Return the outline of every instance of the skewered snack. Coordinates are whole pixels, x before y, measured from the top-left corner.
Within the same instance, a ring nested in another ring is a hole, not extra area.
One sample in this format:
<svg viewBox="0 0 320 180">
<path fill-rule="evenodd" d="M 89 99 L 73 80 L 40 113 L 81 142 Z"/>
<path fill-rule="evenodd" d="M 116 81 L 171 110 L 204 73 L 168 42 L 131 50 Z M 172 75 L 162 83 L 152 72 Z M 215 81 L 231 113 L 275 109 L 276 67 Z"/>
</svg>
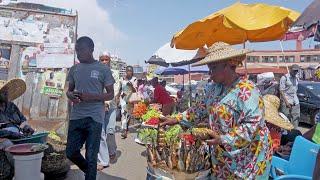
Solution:
<svg viewBox="0 0 320 180">
<path fill-rule="evenodd" d="M 159 148 L 163 148 L 165 145 L 165 132 L 163 128 L 160 128 L 158 132 L 158 144 Z"/>
<path fill-rule="evenodd" d="M 146 145 L 147 149 L 147 156 L 149 167 L 156 169 L 165 171 L 177 178 L 182 177 L 196 177 L 199 173 L 210 169 L 211 164 L 210 161 L 210 153 L 208 145 L 202 141 L 208 139 L 209 139 L 214 132 L 208 128 L 207 124 L 200 126 L 195 126 L 196 123 L 187 120 L 183 120 L 181 114 L 176 114 L 175 118 L 180 120 L 178 124 L 170 127 L 168 126 L 163 127 L 159 126 L 160 120 L 159 118 L 161 113 L 156 110 L 151 108 L 147 113 L 141 116 L 143 123 L 142 129 L 139 131 L 138 136 Z"/>
</svg>

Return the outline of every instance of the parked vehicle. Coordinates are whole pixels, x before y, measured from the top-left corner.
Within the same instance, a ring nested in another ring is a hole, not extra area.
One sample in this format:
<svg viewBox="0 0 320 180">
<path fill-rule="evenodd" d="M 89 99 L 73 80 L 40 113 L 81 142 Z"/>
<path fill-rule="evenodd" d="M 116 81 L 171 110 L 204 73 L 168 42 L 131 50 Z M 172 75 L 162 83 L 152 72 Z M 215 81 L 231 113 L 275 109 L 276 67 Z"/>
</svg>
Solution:
<svg viewBox="0 0 320 180">
<path fill-rule="evenodd" d="M 316 123 L 316 122 L 320 122 L 320 82 L 306 81 L 300 81 L 298 87 L 298 96 L 300 103 L 301 117 L 300 122 L 304 122 L 312 125 Z"/>
</svg>

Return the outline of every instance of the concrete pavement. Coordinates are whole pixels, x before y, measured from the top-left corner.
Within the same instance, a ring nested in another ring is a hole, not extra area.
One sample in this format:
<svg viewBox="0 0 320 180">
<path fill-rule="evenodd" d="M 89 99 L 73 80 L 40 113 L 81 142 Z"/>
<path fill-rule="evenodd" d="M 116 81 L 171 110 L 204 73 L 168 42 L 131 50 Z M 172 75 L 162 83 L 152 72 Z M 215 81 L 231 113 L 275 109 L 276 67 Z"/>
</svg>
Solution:
<svg viewBox="0 0 320 180">
<path fill-rule="evenodd" d="M 135 128 L 131 128 L 127 139 L 123 140 L 120 136 L 119 130 L 116 134 L 116 137 L 118 149 L 117 154 L 117 161 L 110 164 L 110 167 L 106 168 L 103 172 L 99 172 L 97 176 L 97 180 L 142 180 L 146 179 L 146 168 L 147 164 L 146 159 L 143 155 L 144 155 L 145 148 L 142 146 L 135 143 L 134 139 L 136 136 Z M 72 166 L 67 176 L 67 180 L 80 180 L 84 179 L 84 175 L 76 166 Z M 120 128 L 118 125 L 117 127 L 118 131 Z"/>
<path fill-rule="evenodd" d="M 136 137 L 136 127 L 130 127 L 130 133 L 127 139 L 123 140 L 120 135 L 120 127 L 118 123 L 116 137 L 118 149 L 117 154 L 117 162 L 111 162 L 110 167 L 106 168 L 103 172 L 99 172 L 97 176 L 97 180 L 146 180 L 146 168 L 147 164 L 145 156 L 145 149 L 143 146 L 139 145 L 134 142 L 134 138 Z M 66 180 L 84 180 L 84 175 L 74 164 L 69 172 Z M 308 130 L 310 126 L 304 124 L 298 128 L 303 134 Z"/>
</svg>

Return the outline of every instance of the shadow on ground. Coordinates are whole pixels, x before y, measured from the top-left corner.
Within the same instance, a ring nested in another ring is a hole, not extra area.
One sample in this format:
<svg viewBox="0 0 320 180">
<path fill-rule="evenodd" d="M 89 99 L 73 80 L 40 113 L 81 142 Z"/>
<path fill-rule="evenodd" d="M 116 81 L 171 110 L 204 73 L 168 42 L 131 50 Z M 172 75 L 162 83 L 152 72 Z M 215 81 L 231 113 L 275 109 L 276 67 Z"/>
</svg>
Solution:
<svg viewBox="0 0 320 180">
<path fill-rule="evenodd" d="M 67 176 L 68 180 L 84 180 L 84 174 L 81 170 L 77 169 L 73 169 L 69 171 Z M 124 180 L 126 179 L 122 178 L 110 175 L 107 174 L 102 172 L 98 172 L 97 176 L 97 180 Z"/>
<path fill-rule="evenodd" d="M 144 151 L 142 151 L 140 155 L 144 157 L 147 157 L 147 153 L 146 150 Z"/>
</svg>

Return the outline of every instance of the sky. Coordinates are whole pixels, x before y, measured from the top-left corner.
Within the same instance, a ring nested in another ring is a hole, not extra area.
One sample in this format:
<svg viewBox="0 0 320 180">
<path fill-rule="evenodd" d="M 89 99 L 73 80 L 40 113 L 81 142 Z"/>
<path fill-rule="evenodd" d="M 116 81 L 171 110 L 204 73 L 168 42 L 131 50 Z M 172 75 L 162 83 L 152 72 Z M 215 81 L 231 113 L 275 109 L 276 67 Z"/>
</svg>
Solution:
<svg viewBox="0 0 320 180">
<path fill-rule="evenodd" d="M 97 57 L 99 53 L 106 51 L 119 56 L 129 64 L 137 64 L 144 65 L 144 61 L 148 59 L 162 46 L 166 43 L 171 41 L 172 36 L 177 32 L 193 22 L 225 7 L 232 5 L 237 0 L 21 0 L 24 1 L 33 2 L 62 7 L 76 9 L 79 13 L 79 36 L 86 35 L 92 37 L 96 45 L 95 54 Z M 310 0 L 241 0 L 242 3 L 257 3 L 261 2 L 286 7 L 301 12 L 313 1 Z M 258 50 L 281 49 L 279 42 L 269 42 L 267 43 L 255 43 L 246 45 L 248 48 Z M 295 42 L 290 41 L 283 44 L 284 49 L 295 49 Z M 304 41 L 304 48 L 312 47 L 315 44 L 309 40 Z"/>
</svg>

